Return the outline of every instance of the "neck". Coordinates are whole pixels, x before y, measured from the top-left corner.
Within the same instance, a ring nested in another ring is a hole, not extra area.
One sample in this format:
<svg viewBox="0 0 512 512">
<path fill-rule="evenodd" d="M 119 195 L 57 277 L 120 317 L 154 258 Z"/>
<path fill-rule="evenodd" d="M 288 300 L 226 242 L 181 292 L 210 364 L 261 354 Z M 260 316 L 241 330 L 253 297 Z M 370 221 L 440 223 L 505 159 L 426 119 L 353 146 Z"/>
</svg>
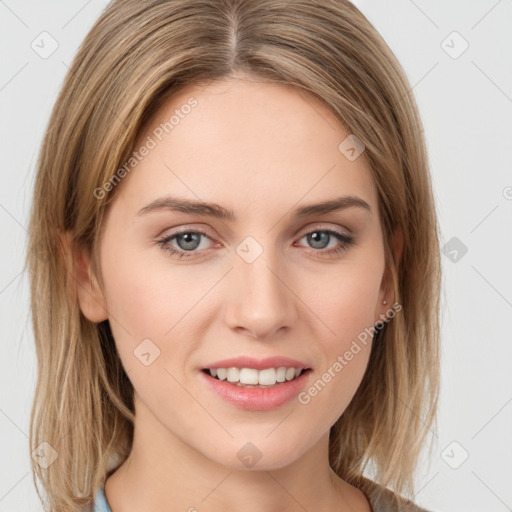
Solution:
<svg viewBox="0 0 512 512">
<path fill-rule="evenodd" d="M 353 504 L 361 504 L 361 492 L 340 479 L 328 465 L 328 433 L 320 438 L 315 445 L 292 463 L 284 467 L 261 469 L 232 469 L 213 461 L 182 441 L 153 417 L 145 414 L 136 416 L 133 445 L 129 457 L 107 480 L 105 486 L 106 498 L 113 512 L 132 512 L 140 510 L 151 510 L 155 512 L 169 512 L 169 510 L 223 512 L 243 510 L 247 512 L 266 512 L 275 510 L 290 512 L 309 510 L 323 511 L 368 510 L 370 508 L 355 508 Z"/>
</svg>

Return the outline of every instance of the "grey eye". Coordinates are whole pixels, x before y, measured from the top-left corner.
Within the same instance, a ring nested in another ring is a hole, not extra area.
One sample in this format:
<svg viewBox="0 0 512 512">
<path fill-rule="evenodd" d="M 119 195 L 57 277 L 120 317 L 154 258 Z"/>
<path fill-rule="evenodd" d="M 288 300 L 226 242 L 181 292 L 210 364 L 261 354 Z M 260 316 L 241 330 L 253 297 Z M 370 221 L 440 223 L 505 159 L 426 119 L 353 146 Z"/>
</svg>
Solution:
<svg viewBox="0 0 512 512">
<path fill-rule="evenodd" d="M 202 234 L 198 233 L 185 233 L 183 234 L 175 235 L 176 241 L 180 249 L 189 251 L 192 250 L 197 249 L 201 241 Z M 184 239 L 184 243 L 180 242 Z"/>
<path fill-rule="evenodd" d="M 325 248 L 328 244 L 331 235 L 328 233 L 320 231 L 316 231 L 306 235 L 308 242 L 312 244 L 312 247 L 319 249 Z"/>
</svg>

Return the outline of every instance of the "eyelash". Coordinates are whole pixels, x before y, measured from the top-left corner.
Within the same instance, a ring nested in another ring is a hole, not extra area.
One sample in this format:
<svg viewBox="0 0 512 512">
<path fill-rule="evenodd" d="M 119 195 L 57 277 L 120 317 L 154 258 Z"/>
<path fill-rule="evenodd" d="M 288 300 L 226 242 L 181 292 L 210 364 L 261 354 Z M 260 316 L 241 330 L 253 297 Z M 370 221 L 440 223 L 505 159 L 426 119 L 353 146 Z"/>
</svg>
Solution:
<svg viewBox="0 0 512 512">
<path fill-rule="evenodd" d="M 327 233 L 333 236 L 342 243 L 333 249 L 326 250 L 310 248 L 313 252 L 320 253 L 317 257 L 324 257 L 325 254 L 328 257 L 339 255 L 355 242 L 354 237 L 339 231 L 331 229 L 315 229 L 302 235 L 301 239 L 308 235 L 315 233 Z M 157 242 L 161 249 L 180 259 L 194 257 L 197 251 L 185 251 L 178 249 L 168 244 L 170 241 L 180 235 L 189 234 L 198 234 L 210 238 L 207 233 L 201 230 L 190 230 L 177 232 L 160 239 Z"/>
</svg>

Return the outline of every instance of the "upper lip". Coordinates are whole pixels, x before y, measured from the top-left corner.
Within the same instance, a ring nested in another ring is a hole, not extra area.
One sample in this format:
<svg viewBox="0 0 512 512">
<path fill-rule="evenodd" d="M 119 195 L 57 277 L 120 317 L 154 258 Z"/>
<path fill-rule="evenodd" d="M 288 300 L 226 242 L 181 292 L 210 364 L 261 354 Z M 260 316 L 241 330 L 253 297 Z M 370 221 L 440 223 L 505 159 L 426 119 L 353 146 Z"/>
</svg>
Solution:
<svg viewBox="0 0 512 512">
<path fill-rule="evenodd" d="M 283 356 L 279 356 L 267 357 L 262 359 L 258 359 L 248 356 L 240 356 L 233 358 L 225 359 L 213 362 L 205 366 L 203 369 L 236 367 L 237 368 L 250 368 L 260 370 L 271 368 L 288 367 L 303 369 L 308 369 L 309 367 L 303 362 Z"/>
</svg>

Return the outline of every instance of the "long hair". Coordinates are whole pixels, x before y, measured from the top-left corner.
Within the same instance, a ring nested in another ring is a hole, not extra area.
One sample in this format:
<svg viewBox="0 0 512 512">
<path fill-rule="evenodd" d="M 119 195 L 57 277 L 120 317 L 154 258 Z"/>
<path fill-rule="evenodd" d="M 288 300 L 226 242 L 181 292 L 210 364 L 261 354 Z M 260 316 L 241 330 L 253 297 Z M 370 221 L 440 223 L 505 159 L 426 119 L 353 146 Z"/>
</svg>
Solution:
<svg viewBox="0 0 512 512">
<path fill-rule="evenodd" d="M 439 384 L 439 308 L 441 277 L 438 226 L 421 119 L 406 75 L 382 37 L 360 11 L 347 0 L 113 0 L 87 34 L 72 63 L 51 114 L 39 154 L 29 229 L 29 243 L 25 264 L 29 268 L 32 318 L 38 365 L 38 379 L 31 416 L 30 449 L 42 455 L 31 460 L 34 483 L 41 480 L 51 512 L 74 512 L 89 506 L 105 477 L 121 464 L 130 452 L 134 425 L 133 387 L 122 366 L 108 322 L 94 323 L 84 317 L 78 303 L 73 250 L 75 244 L 90 249 L 96 269 L 98 242 L 106 210 L 117 188 L 97 194 L 127 160 L 149 119 L 178 88 L 244 74 L 262 81 L 292 85 L 297 91 L 318 97 L 365 146 L 365 154 L 377 187 L 387 266 L 393 275 L 395 298 L 402 310 L 375 335 L 368 367 L 352 401 L 330 430 L 329 461 L 336 474 L 350 483 L 364 489 L 363 471 L 371 463 L 375 482 L 411 497 L 414 492 L 414 475 L 426 437 L 436 419 Z M 398 228 L 403 232 L 404 249 L 401 259 L 395 262 L 390 241 Z"/>
</svg>

